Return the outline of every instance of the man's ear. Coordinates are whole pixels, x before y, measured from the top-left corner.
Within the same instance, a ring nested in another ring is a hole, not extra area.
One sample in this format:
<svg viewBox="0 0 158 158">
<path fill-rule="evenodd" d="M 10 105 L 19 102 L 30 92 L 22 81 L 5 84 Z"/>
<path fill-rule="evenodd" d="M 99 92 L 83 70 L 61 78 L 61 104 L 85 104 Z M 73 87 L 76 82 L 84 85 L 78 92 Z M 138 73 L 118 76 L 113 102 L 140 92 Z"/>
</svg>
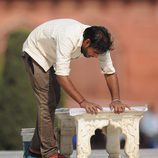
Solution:
<svg viewBox="0 0 158 158">
<path fill-rule="evenodd" d="M 83 45 L 85 48 L 89 47 L 91 43 L 90 39 L 87 39 L 83 41 Z"/>
</svg>

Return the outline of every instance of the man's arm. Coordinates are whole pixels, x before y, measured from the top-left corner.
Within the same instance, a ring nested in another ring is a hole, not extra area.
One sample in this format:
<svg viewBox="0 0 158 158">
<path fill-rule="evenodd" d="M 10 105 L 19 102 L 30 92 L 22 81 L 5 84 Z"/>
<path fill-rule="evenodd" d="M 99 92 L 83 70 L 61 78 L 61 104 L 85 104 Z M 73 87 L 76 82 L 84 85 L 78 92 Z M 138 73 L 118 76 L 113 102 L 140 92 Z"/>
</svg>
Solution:
<svg viewBox="0 0 158 158">
<path fill-rule="evenodd" d="M 94 103 L 92 103 L 86 100 L 79 92 L 75 87 L 72 82 L 70 78 L 68 77 L 70 76 L 63 76 L 57 75 L 57 79 L 60 84 L 65 91 L 81 106 L 79 107 L 85 108 L 85 110 L 89 113 L 93 114 L 97 114 L 99 108 L 99 110 L 102 110 L 102 107 Z"/>
<path fill-rule="evenodd" d="M 111 96 L 112 102 L 111 100 L 110 107 L 112 110 L 113 108 L 115 113 L 119 113 L 124 112 L 125 108 L 126 107 L 130 109 L 127 105 L 122 103 L 120 99 L 120 95 L 119 86 L 117 75 L 116 73 L 112 74 L 104 74 L 106 80 Z"/>
</svg>

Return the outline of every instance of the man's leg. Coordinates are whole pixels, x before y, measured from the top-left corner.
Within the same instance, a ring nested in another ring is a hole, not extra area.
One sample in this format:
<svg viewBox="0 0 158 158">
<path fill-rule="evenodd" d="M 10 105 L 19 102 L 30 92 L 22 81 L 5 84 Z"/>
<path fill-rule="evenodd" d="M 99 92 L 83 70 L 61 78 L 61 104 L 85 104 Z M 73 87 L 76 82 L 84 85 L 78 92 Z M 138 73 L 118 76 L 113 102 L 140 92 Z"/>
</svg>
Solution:
<svg viewBox="0 0 158 158">
<path fill-rule="evenodd" d="M 31 81 L 35 96 L 36 96 L 38 108 L 37 116 L 37 120 L 35 132 L 32 141 L 30 148 L 31 152 L 37 153 L 41 153 L 43 158 L 48 158 L 53 155 L 58 153 L 57 152 L 56 141 L 54 135 L 54 114 L 57 102 L 57 96 L 55 92 L 55 90 L 59 89 L 59 87 L 56 89 L 55 87 L 58 85 L 53 85 L 57 82 L 55 77 L 53 67 L 47 72 L 44 72 L 44 71 L 36 62 L 26 55 L 25 54 L 24 59 L 25 65 Z"/>
</svg>

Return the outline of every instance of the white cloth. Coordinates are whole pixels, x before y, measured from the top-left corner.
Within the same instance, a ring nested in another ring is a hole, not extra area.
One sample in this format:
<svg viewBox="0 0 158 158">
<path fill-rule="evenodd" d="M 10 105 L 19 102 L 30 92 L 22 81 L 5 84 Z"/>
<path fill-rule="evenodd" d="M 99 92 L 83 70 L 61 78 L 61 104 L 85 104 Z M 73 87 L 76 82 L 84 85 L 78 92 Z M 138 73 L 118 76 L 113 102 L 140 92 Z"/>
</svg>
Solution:
<svg viewBox="0 0 158 158">
<path fill-rule="evenodd" d="M 81 48 L 83 40 L 83 33 L 86 28 L 91 26 L 89 26 L 81 23 L 72 19 L 55 19 L 57 20 L 52 20 L 42 24 L 33 30 L 30 34 L 26 40 L 23 45 L 23 51 L 27 52 L 46 72 L 51 66 L 54 66 L 55 72 L 57 75 L 61 75 L 65 76 L 69 75 L 70 71 L 70 61 L 81 56 L 83 56 L 81 53 Z M 107 53 L 103 55 L 99 55 L 99 60 L 102 72 L 102 73 L 107 74 L 111 74 L 115 72 L 115 70 L 113 66 L 109 50 Z"/>
</svg>

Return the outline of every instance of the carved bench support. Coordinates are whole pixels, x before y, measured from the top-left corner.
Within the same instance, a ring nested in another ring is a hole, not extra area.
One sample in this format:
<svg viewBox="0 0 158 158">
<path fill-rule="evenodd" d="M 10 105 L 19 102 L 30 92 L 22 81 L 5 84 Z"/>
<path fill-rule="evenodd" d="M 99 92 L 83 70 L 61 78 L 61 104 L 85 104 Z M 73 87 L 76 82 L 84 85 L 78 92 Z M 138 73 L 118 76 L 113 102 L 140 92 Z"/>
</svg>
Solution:
<svg viewBox="0 0 158 158">
<path fill-rule="evenodd" d="M 125 151 L 127 158 L 139 158 L 139 124 L 140 120 L 143 116 L 143 112 L 147 111 L 147 107 L 143 106 L 139 106 L 139 108 L 134 107 L 130 107 L 134 109 L 130 110 L 131 111 L 128 110 L 123 113 L 119 114 L 115 114 L 108 109 L 107 107 L 96 115 L 87 114 L 84 110 L 85 109 L 80 108 L 76 109 L 77 108 L 70 109 L 70 111 L 71 117 L 69 114 L 68 109 L 63 109 L 56 111 L 56 114 L 61 121 L 61 128 L 60 126 L 61 131 L 64 131 L 64 128 L 69 128 L 74 129 L 72 128 L 76 126 L 77 139 L 77 158 L 88 158 L 91 153 L 91 147 L 90 142 L 91 136 L 95 134 L 95 130 L 99 128 L 100 129 L 102 129 L 104 134 L 106 134 L 107 141 L 106 148 L 108 155 L 109 153 L 109 158 L 119 158 L 121 157 L 120 152 L 120 134 L 121 134 L 125 135 L 126 139 L 125 147 Z M 60 143 L 60 148 L 61 152 L 65 154 L 70 155 L 72 151 L 71 147 L 70 140 L 69 143 L 63 141 L 63 142 L 59 141 Z M 67 133 L 60 136 L 60 140 L 65 137 Z M 69 147 L 69 150 L 66 148 L 65 147 Z M 62 150 L 65 149 L 67 150 Z"/>
<path fill-rule="evenodd" d="M 106 148 L 108 155 L 109 153 L 109 158 L 121 158 L 120 151 L 120 136 L 121 134 L 125 135 L 126 138 L 125 149 L 126 156 L 129 158 L 139 158 L 139 124 L 140 120 L 142 117 L 145 110 L 140 111 L 142 110 L 137 111 L 135 110 L 130 110 L 132 111 L 127 111 L 121 114 L 114 114 L 114 113 L 110 111 L 106 112 L 106 111 L 98 113 L 98 115 L 93 115 L 85 113 L 74 116 L 74 117 L 76 121 L 77 143 L 77 158 L 88 158 L 88 157 L 91 153 L 90 139 L 92 135 L 94 135 L 96 129 L 103 129 L 103 133 L 106 134 L 107 141 Z"/>
</svg>

